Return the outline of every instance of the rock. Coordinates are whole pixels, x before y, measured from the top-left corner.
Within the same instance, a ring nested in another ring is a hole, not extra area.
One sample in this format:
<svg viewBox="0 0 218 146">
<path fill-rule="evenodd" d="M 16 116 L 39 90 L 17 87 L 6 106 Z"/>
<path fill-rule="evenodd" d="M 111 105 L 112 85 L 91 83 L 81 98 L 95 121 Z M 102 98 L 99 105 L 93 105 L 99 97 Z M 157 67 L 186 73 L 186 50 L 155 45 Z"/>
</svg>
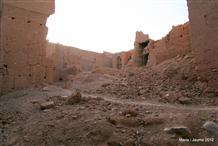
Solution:
<svg viewBox="0 0 218 146">
<path fill-rule="evenodd" d="M 73 104 L 79 103 L 81 100 L 82 96 L 80 92 L 78 91 L 74 92 L 72 94 L 68 99 L 67 103 L 72 105 Z"/>
<path fill-rule="evenodd" d="M 40 105 L 40 109 L 43 110 L 52 108 L 56 105 L 55 104 L 53 101 L 47 101 L 49 102 L 45 102 L 41 104 Z"/>
<path fill-rule="evenodd" d="M 203 126 L 204 129 L 213 134 L 218 135 L 218 124 L 215 123 L 211 121 L 207 121 Z"/>
<path fill-rule="evenodd" d="M 157 117 L 153 117 L 151 118 L 146 118 L 144 121 L 144 125 L 149 126 L 163 124 L 165 120 L 165 119 Z"/>
<path fill-rule="evenodd" d="M 182 97 L 181 97 L 177 100 L 182 104 L 190 104 L 191 103 L 191 99 L 190 98 Z"/>
<path fill-rule="evenodd" d="M 41 89 L 43 90 L 41 91 L 45 91 L 43 92 L 48 91 L 51 89 L 49 87 L 45 87 Z"/>
<path fill-rule="evenodd" d="M 130 110 L 126 110 L 122 112 L 122 116 L 123 115 L 127 117 L 135 117 L 139 114 L 135 111 L 133 110 L 128 109 Z"/>
<path fill-rule="evenodd" d="M 69 96 L 65 95 L 61 96 L 60 95 L 60 99 L 65 101 L 69 99 Z"/>
<path fill-rule="evenodd" d="M 176 134 L 176 135 L 181 137 L 184 138 L 191 138 L 192 136 L 192 134 L 189 128 L 184 126 L 179 126 L 177 127 L 165 128 L 164 131 L 169 134 Z"/>
</svg>

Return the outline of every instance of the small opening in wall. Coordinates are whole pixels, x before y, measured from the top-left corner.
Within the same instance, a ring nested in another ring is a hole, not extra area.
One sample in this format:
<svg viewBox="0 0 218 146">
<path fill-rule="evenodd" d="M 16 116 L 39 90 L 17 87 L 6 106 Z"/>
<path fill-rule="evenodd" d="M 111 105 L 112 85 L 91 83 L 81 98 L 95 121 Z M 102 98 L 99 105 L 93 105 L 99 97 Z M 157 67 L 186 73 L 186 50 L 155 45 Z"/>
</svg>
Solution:
<svg viewBox="0 0 218 146">
<path fill-rule="evenodd" d="M 45 79 L 48 77 L 44 76 L 44 80 Z"/>
<path fill-rule="evenodd" d="M 60 76 L 59 81 L 62 81 L 64 79 L 61 77 Z"/>
<path fill-rule="evenodd" d="M 40 26 L 42 26 L 42 23 L 40 23 Z"/>
<path fill-rule="evenodd" d="M 29 74 L 29 77 L 32 77 L 32 74 Z"/>
<path fill-rule="evenodd" d="M 31 23 L 30 19 L 29 21 L 28 19 L 27 23 Z"/>
<path fill-rule="evenodd" d="M 8 68 L 8 65 L 4 64 L 4 66 L 3 64 L 4 68 Z"/>
<path fill-rule="evenodd" d="M 184 35 L 180 35 L 181 39 L 183 36 Z"/>
<path fill-rule="evenodd" d="M 15 20 L 15 17 L 11 17 L 12 20 Z"/>
</svg>

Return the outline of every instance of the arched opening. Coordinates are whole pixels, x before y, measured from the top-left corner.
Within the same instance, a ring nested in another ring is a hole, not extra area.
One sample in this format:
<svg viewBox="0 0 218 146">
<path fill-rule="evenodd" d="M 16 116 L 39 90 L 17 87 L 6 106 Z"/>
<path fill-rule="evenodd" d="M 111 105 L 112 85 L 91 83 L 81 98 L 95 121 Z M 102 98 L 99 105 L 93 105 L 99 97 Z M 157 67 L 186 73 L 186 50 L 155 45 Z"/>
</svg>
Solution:
<svg viewBox="0 0 218 146">
<path fill-rule="evenodd" d="M 119 55 L 116 60 L 117 64 L 117 69 L 121 69 L 122 67 L 122 59 Z"/>
</svg>

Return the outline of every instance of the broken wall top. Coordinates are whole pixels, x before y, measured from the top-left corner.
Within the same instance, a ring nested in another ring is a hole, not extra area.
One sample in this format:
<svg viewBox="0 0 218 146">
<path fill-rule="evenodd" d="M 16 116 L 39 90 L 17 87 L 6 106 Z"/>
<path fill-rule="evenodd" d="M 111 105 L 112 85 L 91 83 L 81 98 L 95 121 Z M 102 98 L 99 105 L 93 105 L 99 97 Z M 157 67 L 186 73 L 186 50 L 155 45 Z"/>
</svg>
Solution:
<svg viewBox="0 0 218 146">
<path fill-rule="evenodd" d="M 32 11 L 43 14 L 50 15 L 54 13 L 55 9 L 55 0 L 3 0 L 3 4 L 9 5 L 12 6 L 19 8 L 26 9 L 24 10 Z"/>
<path fill-rule="evenodd" d="M 149 40 L 149 35 L 148 34 L 144 34 L 142 31 L 138 31 L 136 32 L 135 43 L 141 43 L 145 42 Z"/>
</svg>

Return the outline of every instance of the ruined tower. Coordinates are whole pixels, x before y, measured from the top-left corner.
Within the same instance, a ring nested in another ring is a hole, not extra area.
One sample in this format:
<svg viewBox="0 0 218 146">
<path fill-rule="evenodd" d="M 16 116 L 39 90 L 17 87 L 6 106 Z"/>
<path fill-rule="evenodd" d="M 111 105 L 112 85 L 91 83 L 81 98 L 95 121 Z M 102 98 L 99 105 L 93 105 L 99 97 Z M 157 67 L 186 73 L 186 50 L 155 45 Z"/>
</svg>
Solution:
<svg viewBox="0 0 218 146">
<path fill-rule="evenodd" d="M 137 31 L 136 34 L 134 45 L 134 49 L 133 60 L 135 65 L 138 66 L 142 66 L 143 64 L 143 56 L 144 48 L 148 45 L 149 41 L 149 37 L 148 34 L 144 34 L 143 32 L 139 31 Z"/>
</svg>

